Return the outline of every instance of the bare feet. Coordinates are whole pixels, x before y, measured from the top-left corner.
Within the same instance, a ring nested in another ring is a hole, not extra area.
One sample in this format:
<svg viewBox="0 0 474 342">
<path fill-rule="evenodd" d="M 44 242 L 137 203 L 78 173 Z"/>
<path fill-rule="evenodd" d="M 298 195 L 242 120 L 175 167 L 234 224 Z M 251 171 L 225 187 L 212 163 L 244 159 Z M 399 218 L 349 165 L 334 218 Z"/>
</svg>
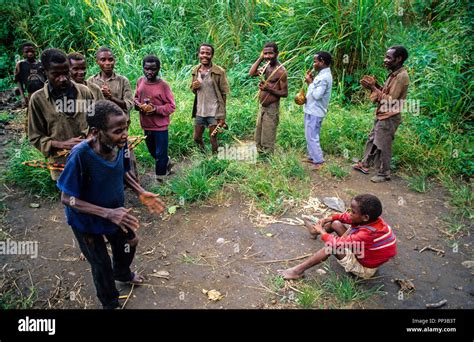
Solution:
<svg viewBox="0 0 474 342">
<path fill-rule="evenodd" d="M 129 281 L 125 283 L 127 283 L 131 285 L 141 285 L 145 284 L 145 278 L 142 276 L 136 273 L 133 273 L 132 271 L 132 279 Z"/>
<path fill-rule="evenodd" d="M 320 163 L 313 163 L 313 169 L 314 171 L 318 171 L 322 169 L 324 166 L 324 162 Z"/>
<path fill-rule="evenodd" d="M 319 234 L 315 229 L 314 227 L 314 223 L 309 219 L 307 218 L 303 218 L 303 219 L 305 226 L 313 239 L 317 239 L 317 238 Z"/>
<path fill-rule="evenodd" d="M 282 270 L 278 270 L 277 272 L 286 280 L 295 280 L 304 277 L 304 273 L 298 273 L 292 268 L 288 268 L 290 269 Z"/>
</svg>

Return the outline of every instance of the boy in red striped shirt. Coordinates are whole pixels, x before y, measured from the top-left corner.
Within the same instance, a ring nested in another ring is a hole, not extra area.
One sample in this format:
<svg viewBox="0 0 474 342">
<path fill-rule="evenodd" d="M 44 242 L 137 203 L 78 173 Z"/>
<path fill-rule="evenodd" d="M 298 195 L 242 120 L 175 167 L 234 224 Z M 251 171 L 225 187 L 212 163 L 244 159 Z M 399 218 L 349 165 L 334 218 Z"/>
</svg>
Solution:
<svg viewBox="0 0 474 342">
<path fill-rule="evenodd" d="M 297 279 L 304 276 L 304 271 L 326 260 L 332 254 L 338 259 L 338 263 L 348 272 L 365 279 L 372 277 L 375 273 L 378 267 L 397 254 L 396 237 L 392 229 L 380 216 L 382 212 L 382 205 L 378 197 L 368 194 L 362 194 L 353 198 L 351 204 L 351 211 L 341 214 L 336 214 L 321 220 L 315 224 L 306 224 L 311 235 L 315 238 L 320 234 L 325 246 L 304 262 L 294 267 L 277 271 L 286 279 Z M 350 224 L 352 228 L 348 229 L 343 224 Z M 338 236 L 332 234 L 334 231 Z"/>
</svg>

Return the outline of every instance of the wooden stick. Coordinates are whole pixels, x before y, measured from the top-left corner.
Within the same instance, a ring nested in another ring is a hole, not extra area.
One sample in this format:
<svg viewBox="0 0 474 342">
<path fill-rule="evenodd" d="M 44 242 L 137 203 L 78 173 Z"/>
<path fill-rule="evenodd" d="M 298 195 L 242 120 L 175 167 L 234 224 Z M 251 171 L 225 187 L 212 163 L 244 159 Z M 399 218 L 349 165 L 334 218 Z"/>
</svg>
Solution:
<svg viewBox="0 0 474 342">
<path fill-rule="evenodd" d="M 133 291 L 135 284 L 132 284 L 131 290 L 130 291 L 127 297 L 127 298 L 122 306 L 121 310 L 122 309 L 123 310 L 129 299 Z"/>
<path fill-rule="evenodd" d="M 298 260 L 306 258 L 314 254 L 311 253 L 310 254 L 306 254 L 298 257 L 288 259 L 284 259 L 270 260 L 257 262 L 255 263 L 262 264 L 272 263 L 285 262 Z"/>
<path fill-rule="evenodd" d="M 427 309 L 428 308 L 438 308 L 443 306 L 448 302 L 446 301 L 448 300 L 444 299 L 439 302 L 436 303 L 432 303 L 426 304 Z"/>
<path fill-rule="evenodd" d="M 430 245 L 428 246 L 426 246 L 419 251 L 419 253 L 420 253 L 426 250 L 430 250 L 438 253 L 439 254 L 443 254 L 444 256 L 445 252 L 446 251 L 439 249 L 435 248 Z"/>
</svg>

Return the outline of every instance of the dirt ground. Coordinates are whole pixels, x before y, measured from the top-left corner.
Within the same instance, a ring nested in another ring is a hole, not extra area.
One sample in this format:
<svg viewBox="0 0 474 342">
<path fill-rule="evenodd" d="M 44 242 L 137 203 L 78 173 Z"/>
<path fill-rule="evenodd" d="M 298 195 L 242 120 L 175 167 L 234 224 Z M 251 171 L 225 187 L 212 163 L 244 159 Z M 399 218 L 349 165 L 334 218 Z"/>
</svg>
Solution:
<svg viewBox="0 0 474 342">
<path fill-rule="evenodd" d="M 301 261 L 267 262 L 272 260 L 293 259 L 313 252 L 324 246 L 320 240 L 312 240 L 304 227 L 275 223 L 262 227 L 255 227 L 250 220 L 248 204 L 238 192 L 229 187 L 221 196 L 203 204 L 179 210 L 164 219 L 150 216 L 141 206 L 134 195 L 127 191 L 127 207 L 132 207 L 141 222 L 139 246 L 132 269 L 148 278 L 148 285 L 139 287 L 120 287 L 121 294 L 130 296 L 125 305 L 126 309 L 183 308 L 197 309 L 210 308 L 238 309 L 299 307 L 293 302 L 281 303 L 268 285 L 275 278 L 277 269 L 286 268 Z M 347 205 L 354 195 L 360 193 L 374 193 L 380 198 L 384 206 L 384 218 L 394 229 L 398 239 L 398 255 L 380 268 L 374 279 L 362 283 L 362 287 L 383 286 L 384 295 L 377 295 L 366 301 L 352 303 L 346 307 L 356 308 L 397 309 L 425 308 L 426 304 L 447 300 L 446 309 L 474 308 L 474 293 L 473 270 L 460 265 L 463 261 L 474 260 L 472 235 L 459 239 L 457 250 L 452 246 L 443 230 L 442 217 L 449 212 L 447 193 L 436 185 L 429 193 L 421 194 L 408 190 L 406 182 L 395 175 L 392 181 L 382 184 L 371 183 L 368 176 L 353 172 L 343 181 L 336 181 L 310 171 L 312 180 L 308 183 L 313 197 L 339 196 Z M 20 188 L 2 185 L 0 192 L 7 209 L 2 221 L 3 228 L 17 241 L 38 241 L 39 255 L 34 260 L 28 256 L 0 255 L 0 288 L 12 285 L 27 295 L 32 285 L 38 293 L 33 308 L 100 308 L 95 292 L 88 263 L 78 258 L 80 252 L 65 218 L 62 203 L 30 196 Z M 399 286 L 393 281 L 398 278 L 411 280 L 417 289 L 400 300 Z M 5 165 L 4 142 L 13 137 L 8 125 L 0 136 L 0 169 Z M 218 301 L 210 301 L 202 290 L 218 290 L 224 297 Z M 331 257 L 327 262 L 331 272 L 344 273 L 340 266 Z M 307 277 L 328 277 L 330 273 L 318 275 L 315 267 L 307 271 Z M 423 250 L 427 245 L 445 252 L 441 255 L 431 250 Z M 293 209 L 283 216 L 294 219 L 297 215 Z M 39 208 L 31 208 L 30 203 L 39 203 Z M 155 277 L 169 274 L 169 279 Z M 150 180 L 145 176 L 143 180 L 145 184 Z"/>
</svg>

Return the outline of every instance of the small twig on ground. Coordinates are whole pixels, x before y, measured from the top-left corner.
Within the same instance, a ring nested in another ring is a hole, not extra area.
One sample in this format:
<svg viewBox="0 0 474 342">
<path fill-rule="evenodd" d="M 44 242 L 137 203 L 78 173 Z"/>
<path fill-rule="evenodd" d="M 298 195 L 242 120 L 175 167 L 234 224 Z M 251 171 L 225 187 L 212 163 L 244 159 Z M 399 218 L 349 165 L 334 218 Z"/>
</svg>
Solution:
<svg viewBox="0 0 474 342">
<path fill-rule="evenodd" d="M 295 288 L 290 285 L 287 285 L 289 288 L 301 294 L 303 294 L 303 292 L 302 291 Z"/>
<path fill-rule="evenodd" d="M 163 240 L 162 243 L 163 243 L 171 239 L 177 235 L 179 234 L 179 232 L 175 234 L 168 238 Z"/>
<path fill-rule="evenodd" d="M 432 303 L 426 304 L 426 308 L 439 308 L 443 306 L 447 303 L 447 300 L 445 299 L 442 300 L 436 303 Z"/>
<path fill-rule="evenodd" d="M 42 256 L 40 256 L 42 259 L 47 260 L 54 261 L 58 261 L 71 262 L 79 260 L 79 258 L 78 257 L 74 257 L 58 258 L 50 258 Z"/>
<path fill-rule="evenodd" d="M 263 253 L 263 251 L 259 251 L 259 252 L 254 253 L 247 256 L 248 255 L 244 255 L 243 259 L 246 260 L 250 258 L 259 254 Z"/>
<path fill-rule="evenodd" d="M 414 238 L 415 236 L 416 238 L 416 233 L 413 227 L 412 226 L 413 235 L 409 237 L 406 238 L 409 240 L 410 240 Z"/>
<path fill-rule="evenodd" d="M 244 253 L 244 255 L 249 252 L 252 248 L 254 244 L 253 242 L 252 245 L 248 247 Z"/>
<path fill-rule="evenodd" d="M 266 264 L 269 263 L 273 263 L 286 262 L 298 260 L 306 258 L 314 254 L 311 253 L 310 254 L 306 254 L 298 257 L 286 259 L 281 259 L 271 260 L 255 262 L 258 263 Z"/>
<path fill-rule="evenodd" d="M 439 228 L 437 228 L 437 230 L 446 235 L 450 237 L 450 238 L 454 238 L 455 236 L 455 234 L 450 233 L 445 230 L 443 230 Z"/>
<path fill-rule="evenodd" d="M 127 303 L 129 299 L 132 294 L 135 284 L 132 284 L 131 289 L 121 309 L 123 310 Z"/>
</svg>

